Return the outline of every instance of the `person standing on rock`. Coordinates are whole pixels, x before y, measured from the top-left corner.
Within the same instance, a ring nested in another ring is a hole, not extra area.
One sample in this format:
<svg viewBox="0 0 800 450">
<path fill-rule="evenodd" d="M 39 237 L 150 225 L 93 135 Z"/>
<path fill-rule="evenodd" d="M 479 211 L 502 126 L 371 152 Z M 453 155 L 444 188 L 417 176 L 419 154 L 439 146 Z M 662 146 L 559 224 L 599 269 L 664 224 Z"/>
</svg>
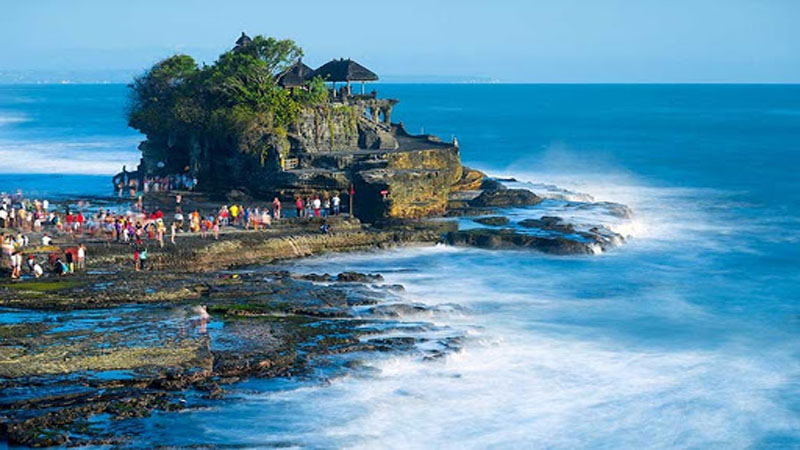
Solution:
<svg viewBox="0 0 800 450">
<path fill-rule="evenodd" d="M 145 247 L 139 254 L 139 266 L 140 270 L 146 270 L 146 264 L 148 256 L 147 248 Z"/>
<path fill-rule="evenodd" d="M 164 248 L 164 242 L 165 226 L 162 218 L 157 218 L 156 223 L 157 238 L 160 248 Z"/>
<path fill-rule="evenodd" d="M 172 245 L 176 245 L 175 238 L 177 229 L 176 224 L 177 223 L 173 221 L 171 224 L 171 226 L 170 233 L 171 233 L 170 237 L 170 241 Z"/>
<path fill-rule="evenodd" d="M 320 217 L 321 213 L 322 202 L 321 201 L 318 195 L 316 195 L 313 200 L 312 205 L 315 217 Z"/>
<path fill-rule="evenodd" d="M 278 197 L 274 197 L 274 199 L 272 203 L 273 209 L 274 218 L 277 220 L 280 219 L 281 215 L 281 208 L 282 206 L 280 201 Z"/>
<path fill-rule="evenodd" d="M 191 226 L 192 232 L 199 232 L 200 230 L 200 216 L 199 211 L 195 209 L 196 210 L 191 213 Z"/>
<path fill-rule="evenodd" d="M 301 218 L 303 215 L 303 202 L 301 197 L 297 195 L 295 203 L 297 215 L 298 218 Z"/>
<path fill-rule="evenodd" d="M 212 232 L 214 240 L 218 240 L 219 239 L 220 225 L 220 221 L 218 217 L 214 219 L 212 228 Z"/>
<path fill-rule="evenodd" d="M 65 257 L 68 269 L 68 272 L 74 272 L 75 256 L 73 253 L 73 249 L 70 248 L 65 251 Z"/>
<path fill-rule="evenodd" d="M 340 206 L 341 200 L 338 193 L 339 192 L 335 193 L 331 201 L 333 211 L 333 215 L 339 215 L 340 211 Z"/>
<path fill-rule="evenodd" d="M 22 256 L 20 251 L 15 251 L 11 256 L 11 267 L 12 271 L 11 276 L 12 279 L 19 279 L 21 276 Z"/>
<path fill-rule="evenodd" d="M 81 243 L 78 248 L 77 251 L 77 265 L 79 270 L 81 270 L 85 269 L 85 262 L 86 248 L 85 244 Z"/>
<path fill-rule="evenodd" d="M 199 333 L 203 334 L 207 333 L 207 324 L 211 316 L 208 314 L 206 305 L 200 305 L 193 309 L 196 319 L 191 322 L 197 325 L 199 329 Z"/>
<path fill-rule="evenodd" d="M 229 209 L 232 223 L 233 226 L 236 226 L 238 223 L 239 210 L 237 205 L 233 204 Z"/>
<path fill-rule="evenodd" d="M 181 211 L 177 210 L 174 216 L 173 226 L 174 225 L 176 226 L 178 230 L 182 230 L 184 217 Z"/>
</svg>

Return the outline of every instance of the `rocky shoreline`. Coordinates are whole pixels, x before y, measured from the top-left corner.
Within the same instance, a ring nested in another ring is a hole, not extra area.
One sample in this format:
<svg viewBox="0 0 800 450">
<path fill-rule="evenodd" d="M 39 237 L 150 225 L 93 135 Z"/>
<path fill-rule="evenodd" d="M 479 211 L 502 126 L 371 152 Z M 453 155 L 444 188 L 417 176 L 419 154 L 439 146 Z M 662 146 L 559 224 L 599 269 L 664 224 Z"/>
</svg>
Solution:
<svg viewBox="0 0 800 450">
<path fill-rule="evenodd" d="M 398 319 L 431 312 L 427 305 L 402 303 L 397 294 L 404 287 L 384 284 L 379 273 L 298 274 L 277 270 L 270 263 L 324 253 L 390 248 L 394 246 L 448 244 L 492 248 L 532 249 L 555 254 L 588 254 L 622 243 L 625 239 L 600 225 L 584 231 L 553 216 L 514 222 L 497 213 L 499 208 L 532 208 L 546 200 L 528 191 L 501 188 L 498 183 L 449 201 L 451 214 L 463 218 L 386 222 L 372 227 L 342 216 L 325 219 L 333 231 L 320 233 L 321 218 L 282 220 L 266 231 L 235 231 L 223 233 L 218 241 L 185 233 L 177 246 L 152 247 L 147 271 L 134 271 L 129 245 L 96 241 L 87 241 L 88 269 L 69 276 L 0 284 L 0 391 L 0 432 L 9 444 L 34 446 L 104 444 L 129 446 L 135 437 L 125 427 L 126 419 L 148 416 L 155 411 L 171 411 L 203 406 L 225 396 L 225 386 L 250 377 L 308 377 L 316 360 L 335 355 L 342 358 L 341 370 L 360 370 L 362 357 L 368 352 L 409 352 L 432 360 L 459 349 L 462 336 L 450 334 L 419 347 L 423 337 L 408 330 L 432 330 L 436 326 L 423 320 L 412 327 Z M 479 228 L 460 229 L 459 221 L 469 221 Z"/>
</svg>

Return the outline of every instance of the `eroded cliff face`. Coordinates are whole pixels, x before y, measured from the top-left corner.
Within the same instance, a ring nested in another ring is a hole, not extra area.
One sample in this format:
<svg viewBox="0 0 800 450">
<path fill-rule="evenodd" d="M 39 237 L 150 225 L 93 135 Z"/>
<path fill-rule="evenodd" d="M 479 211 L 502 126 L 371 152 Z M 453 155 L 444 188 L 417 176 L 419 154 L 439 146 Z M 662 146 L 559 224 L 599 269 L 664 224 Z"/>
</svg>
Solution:
<svg viewBox="0 0 800 450">
<path fill-rule="evenodd" d="M 303 109 L 298 115 L 298 121 L 290 132 L 290 138 L 293 142 L 291 153 L 296 154 L 329 152 L 334 151 L 354 150 L 358 148 L 359 134 L 358 123 L 360 116 L 359 108 L 348 105 L 328 105 Z"/>
<path fill-rule="evenodd" d="M 437 143 L 437 147 L 387 152 L 381 156 L 386 162 L 385 167 L 359 171 L 356 178 L 356 186 L 360 189 L 363 200 L 357 200 L 357 209 L 368 209 L 365 213 L 371 220 L 376 220 L 380 217 L 401 218 L 417 218 L 445 214 L 449 194 L 463 174 L 458 147 Z M 379 204 L 370 208 L 370 202 L 380 198 Z"/>
<path fill-rule="evenodd" d="M 237 150 L 237 143 L 203 136 L 184 136 L 150 137 L 141 144 L 142 162 L 139 169 L 145 174 L 180 173 L 187 167 L 199 180 L 199 190 L 223 193 L 235 189 L 256 197 L 280 196 L 287 199 L 297 196 L 328 195 L 339 194 L 347 206 L 350 187 L 355 187 L 354 214 L 364 221 L 371 222 L 394 218 L 416 218 L 443 214 L 447 206 L 448 195 L 462 180 L 462 169 L 458 147 L 431 136 L 411 136 L 400 125 L 386 123 L 395 100 L 381 100 L 372 98 L 305 108 L 299 113 L 295 124 L 282 134 L 271 132 L 249 136 L 249 148 L 260 149 L 254 153 Z"/>
</svg>

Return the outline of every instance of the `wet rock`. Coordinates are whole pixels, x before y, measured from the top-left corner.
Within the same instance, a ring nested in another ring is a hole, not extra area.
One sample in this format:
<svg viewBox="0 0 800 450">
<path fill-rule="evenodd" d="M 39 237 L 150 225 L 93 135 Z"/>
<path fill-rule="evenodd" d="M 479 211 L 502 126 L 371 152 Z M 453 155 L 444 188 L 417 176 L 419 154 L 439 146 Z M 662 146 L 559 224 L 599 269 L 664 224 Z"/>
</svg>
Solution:
<svg viewBox="0 0 800 450">
<path fill-rule="evenodd" d="M 328 282 L 332 280 L 332 276 L 328 273 L 322 274 L 311 273 L 311 274 L 300 275 L 298 278 L 309 281 L 318 282 Z"/>
<path fill-rule="evenodd" d="M 501 216 L 492 216 L 490 217 L 485 217 L 473 219 L 474 222 L 485 225 L 492 226 L 502 226 L 508 224 L 509 220 L 507 217 Z"/>
<path fill-rule="evenodd" d="M 415 304 L 397 303 L 395 304 L 383 304 L 369 309 L 368 314 L 380 317 L 387 317 L 396 318 L 428 312 L 430 308 L 421 304 Z"/>
<path fill-rule="evenodd" d="M 219 377 L 216 381 L 220 384 L 232 384 L 237 382 L 241 380 L 240 379 L 239 377 L 232 376 L 234 377 Z"/>
<path fill-rule="evenodd" d="M 604 249 L 623 244 L 625 242 L 625 238 L 621 235 L 603 226 L 594 226 L 589 231 L 577 233 L 581 236 L 587 239 L 598 242 L 601 246 Z"/>
<path fill-rule="evenodd" d="M 602 202 L 601 205 L 605 207 L 610 214 L 616 217 L 624 219 L 630 219 L 633 215 L 632 210 L 626 205 L 617 203 L 607 202 Z"/>
<path fill-rule="evenodd" d="M 484 178 L 479 188 L 486 191 L 506 190 L 508 188 L 496 179 L 490 178 Z"/>
<path fill-rule="evenodd" d="M 492 214 L 496 212 L 493 210 L 488 210 L 484 208 L 472 208 L 467 205 L 464 205 L 459 207 L 450 209 L 445 213 L 444 217 L 457 217 L 478 216 L 482 216 L 488 214 Z"/>
<path fill-rule="evenodd" d="M 474 229 L 448 233 L 445 238 L 445 242 L 450 245 L 469 246 L 487 249 L 531 249 L 550 254 L 564 255 L 573 254 L 591 254 L 595 252 L 591 242 L 583 242 L 561 236 L 553 237 L 542 237 L 519 233 L 512 230 Z"/>
<path fill-rule="evenodd" d="M 384 280 L 382 275 L 378 274 L 368 274 L 353 272 L 344 272 L 337 275 L 336 280 L 340 282 L 362 283 L 379 282 Z"/>
<path fill-rule="evenodd" d="M 390 285 L 373 285 L 373 288 L 387 291 L 396 292 L 404 292 L 405 290 L 404 286 L 400 284 L 392 284 Z"/>
<path fill-rule="evenodd" d="M 205 398 L 210 399 L 218 399 L 223 397 L 225 392 L 220 386 L 218 382 L 208 380 L 210 381 L 205 382 L 198 385 L 198 389 L 202 391 L 206 392 Z"/>
<path fill-rule="evenodd" d="M 548 216 L 543 216 L 539 219 L 526 219 L 518 223 L 518 225 L 527 228 L 536 228 L 544 230 L 562 232 L 560 233 L 571 234 L 575 232 L 574 225 L 565 222 L 560 217 Z"/>
<path fill-rule="evenodd" d="M 523 189 L 505 189 L 503 190 L 485 191 L 477 197 L 469 202 L 469 205 L 475 207 L 519 207 L 538 205 L 542 200 L 541 198 L 530 191 Z"/>
<path fill-rule="evenodd" d="M 409 350 L 419 341 L 413 337 L 387 337 L 385 338 L 368 339 L 367 343 L 374 347 L 375 350 L 385 352 L 392 351 Z"/>
</svg>

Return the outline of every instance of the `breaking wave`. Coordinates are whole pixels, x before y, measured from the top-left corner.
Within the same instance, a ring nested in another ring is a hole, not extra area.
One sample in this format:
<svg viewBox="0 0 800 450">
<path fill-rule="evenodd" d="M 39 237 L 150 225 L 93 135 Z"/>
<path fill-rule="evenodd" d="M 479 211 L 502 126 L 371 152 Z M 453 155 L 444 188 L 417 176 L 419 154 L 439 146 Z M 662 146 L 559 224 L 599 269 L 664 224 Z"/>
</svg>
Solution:
<svg viewBox="0 0 800 450">
<path fill-rule="evenodd" d="M 29 120 L 25 115 L 14 113 L 8 113 L 0 112 L 0 127 L 7 125 L 17 124 L 19 123 L 28 122 Z"/>
<path fill-rule="evenodd" d="M 140 155 L 136 149 L 139 137 L 65 141 L 26 141 L 0 140 L 0 172 L 7 173 L 45 173 L 110 175 L 119 172 L 124 164 L 134 168 Z"/>
</svg>

